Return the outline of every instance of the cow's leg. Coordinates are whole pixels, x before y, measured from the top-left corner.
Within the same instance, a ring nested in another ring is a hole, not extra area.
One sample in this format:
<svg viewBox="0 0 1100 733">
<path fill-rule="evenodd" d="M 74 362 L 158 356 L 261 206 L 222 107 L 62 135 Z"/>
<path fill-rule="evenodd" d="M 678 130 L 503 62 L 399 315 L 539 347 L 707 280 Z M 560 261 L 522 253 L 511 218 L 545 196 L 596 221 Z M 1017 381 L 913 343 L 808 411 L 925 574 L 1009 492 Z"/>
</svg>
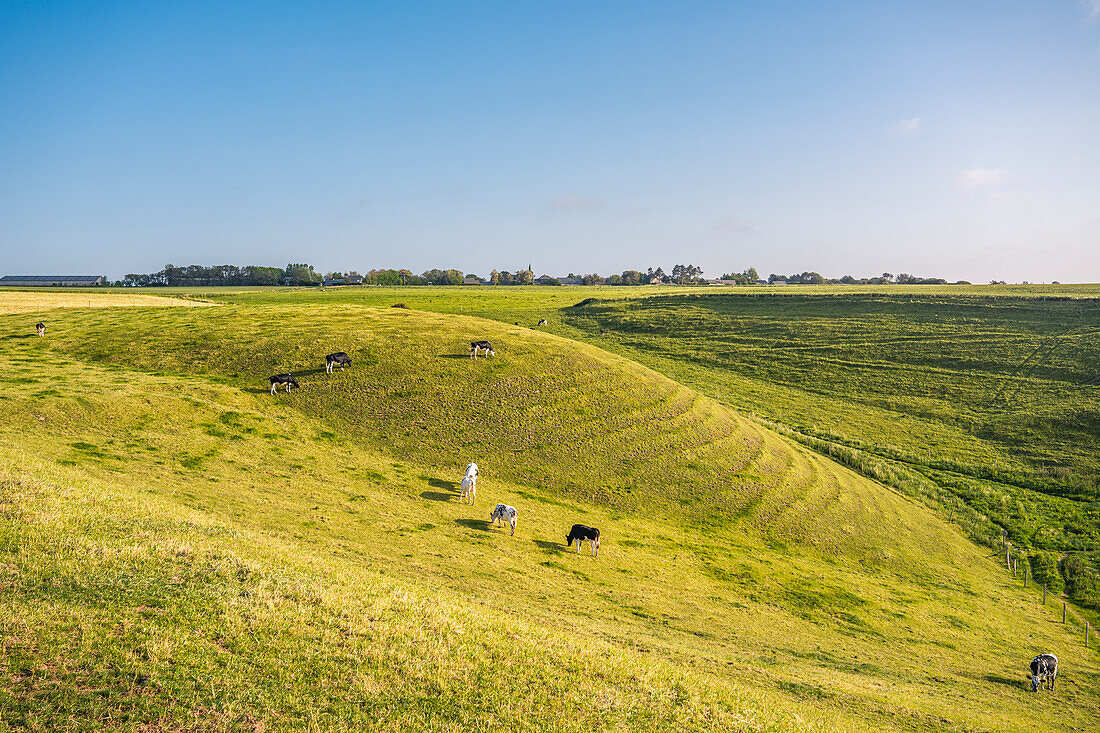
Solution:
<svg viewBox="0 0 1100 733">
<path fill-rule="evenodd" d="M 511 523 L 511 535 L 514 536 L 515 531 L 516 527 L 516 523 L 514 519 Z"/>
<path fill-rule="evenodd" d="M 275 396 L 277 387 L 276 383 L 272 383 L 270 393 Z"/>
</svg>

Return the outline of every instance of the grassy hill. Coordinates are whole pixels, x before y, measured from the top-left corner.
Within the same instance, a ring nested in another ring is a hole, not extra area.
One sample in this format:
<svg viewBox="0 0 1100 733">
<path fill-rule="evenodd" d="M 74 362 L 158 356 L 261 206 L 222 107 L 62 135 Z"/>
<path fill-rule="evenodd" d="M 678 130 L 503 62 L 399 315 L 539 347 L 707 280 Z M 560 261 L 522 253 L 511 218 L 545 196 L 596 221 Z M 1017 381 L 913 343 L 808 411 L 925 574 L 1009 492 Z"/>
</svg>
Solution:
<svg viewBox="0 0 1100 733">
<path fill-rule="evenodd" d="M 1036 709 L 1055 711 L 1066 730 L 1096 725 L 1100 667 L 1092 654 L 986 555 L 930 512 L 637 363 L 575 341 L 476 318 L 354 305 L 256 302 L 199 309 L 76 309 L 54 314 L 47 339 L 24 338 L 26 314 L 0 320 L 0 506 L 0 575 L 6 666 L 0 687 L 0 721 L 9 728 L 50 729 L 469 729 L 1020 730 L 1031 727 Z M 1055 649 L 1064 667 L 1057 696 L 1033 697 L 1022 688 L 1022 668 L 1037 652 Z M 598 559 L 568 553 L 560 543 L 574 520 L 601 527 L 605 539 Z M 455 482 L 469 459 L 482 466 L 477 507 L 458 504 Z M 487 526 L 488 510 L 498 500 L 520 508 L 517 536 Z M 286 369 L 299 374 L 302 390 L 270 397 L 265 376 Z M 339 347 L 356 361 L 347 373 L 325 376 L 322 355 Z M 494 340 L 497 358 L 470 362 L 465 344 L 474 337 Z"/>
</svg>

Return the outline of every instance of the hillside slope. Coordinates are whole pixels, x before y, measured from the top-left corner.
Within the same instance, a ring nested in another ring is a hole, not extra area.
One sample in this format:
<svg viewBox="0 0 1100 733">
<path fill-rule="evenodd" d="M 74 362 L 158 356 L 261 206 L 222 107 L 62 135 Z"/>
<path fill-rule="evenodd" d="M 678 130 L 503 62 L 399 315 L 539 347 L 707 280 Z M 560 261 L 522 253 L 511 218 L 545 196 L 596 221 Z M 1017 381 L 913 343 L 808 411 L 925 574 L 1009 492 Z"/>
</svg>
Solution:
<svg viewBox="0 0 1100 733">
<path fill-rule="evenodd" d="M 3 337 L 0 368 L 0 470 L 3 475 L 4 622 L 7 656 L 0 715 L 8 726 L 90 728 L 155 722 L 165 729 L 230 729 L 259 721 L 272 729 L 370 727 L 589 729 L 1030 729 L 1035 708 L 1054 711 L 1066 730 L 1096 725 L 1100 672 L 1092 655 L 972 546 L 928 512 L 635 364 L 576 343 L 484 321 L 391 309 L 229 306 L 168 314 L 166 310 L 72 311 L 46 340 Z M 1057 697 L 1026 694 L 1021 671 L 1032 655 L 1055 648 L 1066 667 Z M 602 527 L 605 539 L 598 560 L 566 552 L 560 542 L 574 520 Z M 458 504 L 454 481 L 468 459 L 483 466 L 477 508 Z M 487 527 L 488 507 L 500 500 L 520 507 L 517 536 Z M 270 397 L 263 381 L 268 373 L 298 367 L 302 391 Z M 328 378 L 318 360 L 339 347 L 353 354 L 352 370 Z M 483 336 L 495 341 L 496 360 L 467 360 L 463 343 Z M 0 317 L 0 335 L 14 332 L 14 321 Z"/>
</svg>

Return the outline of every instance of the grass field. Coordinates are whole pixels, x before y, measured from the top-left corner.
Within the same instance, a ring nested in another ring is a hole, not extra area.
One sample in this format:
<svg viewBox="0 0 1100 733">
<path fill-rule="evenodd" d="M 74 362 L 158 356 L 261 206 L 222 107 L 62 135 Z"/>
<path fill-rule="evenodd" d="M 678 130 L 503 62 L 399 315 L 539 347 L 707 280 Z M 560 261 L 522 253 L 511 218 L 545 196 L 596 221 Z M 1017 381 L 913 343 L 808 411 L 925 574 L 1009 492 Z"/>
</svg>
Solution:
<svg viewBox="0 0 1100 733">
<path fill-rule="evenodd" d="M 1100 663 L 1079 641 L 1080 629 L 1015 585 L 991 556 L 928 510 L 710 399 L 667 372 L 663 375 L 621 353 L 526 327 L 542 313 L 562 336 L 588 333 L 584 319 L 559 310 L 575 304 L 576 288 L 551 293 L 403 291 L 223 293 L 220 307 L 80 309 L 54 313 L 47 338 L 25 337 L 27 314 L 0 315 L 0 320 L 0 550 L 0 593 L 5 652 L 0 688 L 0 724 L 10 729 L 255 730 L 475 730 L 495 728 L 543 730 L 1025 730 L 1042 714 L 1045 728 L 1088 730 L 1100 723 Z M 1022 685 L 1027 660 L 1054 649 L 1063 664 L 1056 695 L 1032 696 Z M 564 551 L 564 533 L 575 520 L 602 527 L 604 538 L 599 559 Z M 458 504 L 456 480 L 470 459 L 483 469 L 476 508 Z M 487 525 L 496 500 L 520 510 L 517 536 Z M 286 369 L 299 375 L 301 391 L 269 396 L 265 376 Z M 347 349 L 355 363 L 347 373 L 324 375 L 323 354 Z M 473 338 L 491 338 L 499 356 L 470 362 L 465 345 Z"/>
<path fill-rule="evenodd" d="M 0 314 L 27 313 L 31 314 L 62 308 L 142 307 L 191 306 L 206 304 L 197 300 L 119 291 L 91 291 L 85 290 L 74 292 L 45 291 L 0 291 Z"/>
</svg>

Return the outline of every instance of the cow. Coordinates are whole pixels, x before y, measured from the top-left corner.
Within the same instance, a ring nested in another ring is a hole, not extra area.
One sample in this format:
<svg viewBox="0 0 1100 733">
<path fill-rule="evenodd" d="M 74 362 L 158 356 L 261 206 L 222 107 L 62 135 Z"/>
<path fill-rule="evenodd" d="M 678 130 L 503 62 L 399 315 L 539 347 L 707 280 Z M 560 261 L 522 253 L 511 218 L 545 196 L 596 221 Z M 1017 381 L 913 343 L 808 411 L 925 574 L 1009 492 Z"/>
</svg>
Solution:
<svg viewBox="0 0 1100 733">
<path fill-rule="evenodd" d="M 1032 691 L 1036 692 L 1049 682 L 1049 689 L 1053 691 L 1057 672 L 1057 667 L 1058 661 L 1056 656 L 1049 653 L 1038 655 L 1030 664 L 1030 672 L 1029 676 L 1031 681 Z"/>
<path fill-rule="evenodd" d="M 498 526 L 502 526 L 501 522 L 506 521 L 511 525 L 511 536 L 515 533 L 518 511 L 513 507 L 502 503 L 498 503 L 490 516 L 490 523 L 496 521 Z"/>
<path fill-rule="evenodd" d="M 284 373 L 271 376 L 269 380 L 271 387 L 271 394 L 274 395 L 279 385 L 285 385 L 286 391 L 289 392 L 291 387 L 299 388 L 299 384 L 290 373 Z"/>
<path fill-rule="evenodd" d="M 342 372 L 346 366 L 350 366 L 352 363 L 350 358 L 347 353 L 341 351 L 330 354 L 325 357 L 326 361 L 326 370 L 328 374 L 332 374 L 335 366 L 340 366 Z"/>
<path fill-rule="evenodd" d="M 600 542 L 600 529 L 588 527 L 580 524 L 574 524 L 567 536 L 567 546 L 571 546 L 576 540 L 578 555 L 581 549 L 582 542 L 586 540 L 590 541 L 592 545 L 592 557 L 597 556 Z"/>
<path fill-rule="evenodd" d="M 546 326 L 547 324 L 547 320 L 543 318 L 539 320 L 537 325 L 540 326 Z"/>
<path fill-rule="evenodd" d="M 478 468 L 475 463 L 470 463 L 467 467 L 461 483 L 460 501 L 468 497 L 471 507 L 474 503 L 476 492 L 476 481 L 479 474 Z"/>
<path fill-rule="evenodd" d="M 477 355 L 480 350 L 484 350 L 487 356 L 495 356 L 495 352 L 490 342 L 483 340 L 470 343 L 471 349 L 471 353 L 470 351 L 471 358 L 476 359 Z"/>
<path fill-rule="evenodd" d="M 43 337 L 46 331 L 46 326 L 44 322 L 39 322 L 36 324 L 36 328 L 38 336 Z"/>
</svg>

